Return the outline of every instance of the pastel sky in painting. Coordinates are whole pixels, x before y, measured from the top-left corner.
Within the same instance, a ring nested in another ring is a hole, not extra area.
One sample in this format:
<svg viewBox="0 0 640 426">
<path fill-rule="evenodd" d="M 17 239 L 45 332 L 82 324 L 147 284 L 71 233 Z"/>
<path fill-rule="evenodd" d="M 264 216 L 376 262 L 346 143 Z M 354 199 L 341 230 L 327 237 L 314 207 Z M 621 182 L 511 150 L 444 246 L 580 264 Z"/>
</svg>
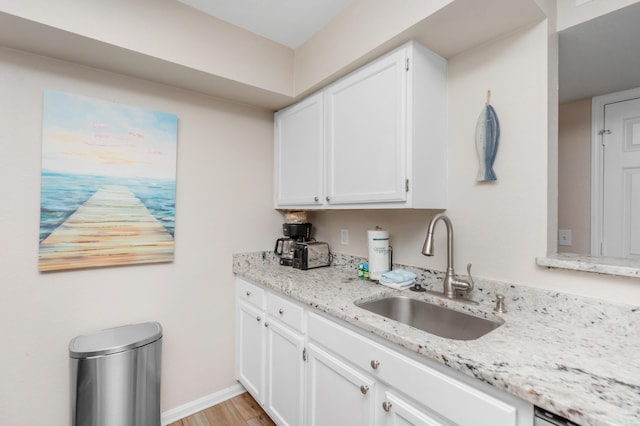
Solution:
<svg viewBox="0 0 640 426">
<path fill-rule="evenodd" d="M 64 92 L 46 89 L 44 93 L 43 124 L 43 142 L 42 165 L 43 170 L 71 174 L 81 174 L 122 177 L 139 177 L 175 180 L 176 172 L 177 115 L 79 96 Z"/>
</svg>

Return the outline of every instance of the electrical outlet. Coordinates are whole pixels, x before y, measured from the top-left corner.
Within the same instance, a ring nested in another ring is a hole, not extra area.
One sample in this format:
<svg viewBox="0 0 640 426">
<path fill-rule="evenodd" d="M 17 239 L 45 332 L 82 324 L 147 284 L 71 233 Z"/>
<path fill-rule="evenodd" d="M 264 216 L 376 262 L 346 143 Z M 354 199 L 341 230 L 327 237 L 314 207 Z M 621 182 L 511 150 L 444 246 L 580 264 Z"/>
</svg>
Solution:
<svg viewBox="0 0 640 426">
<path fill-rule="evenodd" d="M 348 229 L 342 229 L 341 232 L 341 244 L 344 245 L 348 245 L 349 243 L 349 233 Z"/>
<path fill-rule="evenodd" d="M 558 231 L 558 236 L 559 242 L 558 240 L 559 245 L 564 246 L 571 246 L 572 244 L 572 231 L 570 230 L 562 229 Z"/>
</svg>

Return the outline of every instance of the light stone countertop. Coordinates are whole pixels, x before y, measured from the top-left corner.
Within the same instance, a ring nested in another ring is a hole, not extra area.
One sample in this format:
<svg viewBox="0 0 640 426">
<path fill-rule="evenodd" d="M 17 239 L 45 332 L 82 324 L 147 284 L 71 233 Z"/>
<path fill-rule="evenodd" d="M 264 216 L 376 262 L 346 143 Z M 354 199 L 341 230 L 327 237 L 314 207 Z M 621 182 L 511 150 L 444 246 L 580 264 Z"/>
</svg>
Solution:
<svg viewBox="0 0 640 426">
<path fill-rule="evenodd" d="M 612 425 L 625 426 L 640 425 L 640 308 L 511 284 L 475 279 L 475 288 L 469 297 L 480 305 L 469 305 L 407 290 L 401 291 L 402 295 L 435 303 L 483 317 L 494 317 L 493 308 L 496 294 L 504 294 L 508 313 L 498 315 L 506 322 L 501 327 L 476 340 L 460 341 L 442 338 L 380 316 L 355 306 L 354 302 L 376 299 L 399 292 L 373 282 L 358 279 L 355 267 L 362 259 L 334 253 L 334 266 L 303 271 L 279 265 L 270 251 L 233 255 L 233 273 L 275 290 L 311 307 L 377 335 L 387 340 L 517 396 L 581 425 Z M 418 274 L 417 281 L 432 290 L 441 290 L 442 273 L 401 265 L 394 265 Z"/>
<path fill-rule="evenodd" d="M 543 257 L 536 258 L 536 263 L 540 266 L 545 266 L 551 268 L 567 269 L 588 272 L 610 275 L 626 276 L 627 277 L 640 278 L 640 260 L 636 259 L 631 259 L 593 256 L 564 253 Z"/>
</svg>

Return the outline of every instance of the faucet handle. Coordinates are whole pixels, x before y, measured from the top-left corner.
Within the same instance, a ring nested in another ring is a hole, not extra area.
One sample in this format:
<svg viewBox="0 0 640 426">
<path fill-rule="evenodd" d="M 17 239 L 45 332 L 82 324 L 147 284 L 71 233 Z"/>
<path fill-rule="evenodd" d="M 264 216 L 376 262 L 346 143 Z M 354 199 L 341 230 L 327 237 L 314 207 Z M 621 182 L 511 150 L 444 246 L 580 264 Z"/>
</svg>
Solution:
<svg viewBox="0 0 640 426">
<path fill-rule="evenodd" d="M 474 285 L 474 284 L 472 276 L 471 271 L 472 264 L 468 262 L 467 269 L 469 280 L 469 287 L 468 291 L 470 291 L 473 289 Z"/>
<path fill-rule="evenodd" d="M 473 279 L 471 275 L 471 268 L 472 264 L 470 262 L 467 266 L 468 275 L 468 279 L 453 275 L 452 277 L 451 284 L 455 291 L 462 292 L 470 292 L 474 287 Z"/>
</svg>

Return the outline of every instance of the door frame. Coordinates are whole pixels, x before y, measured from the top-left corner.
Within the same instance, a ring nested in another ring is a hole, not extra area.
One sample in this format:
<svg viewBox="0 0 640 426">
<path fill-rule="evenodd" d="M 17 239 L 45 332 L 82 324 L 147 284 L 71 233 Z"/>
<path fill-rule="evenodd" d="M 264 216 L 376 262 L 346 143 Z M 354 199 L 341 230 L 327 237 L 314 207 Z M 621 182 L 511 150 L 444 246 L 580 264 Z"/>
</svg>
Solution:
<svg viewBox="0 0 640 426">
<path fill-rule="evenodd" d="M 604 135 L 599 132 L 604 129 L 605 115 L 605 106 L 609 104 L 640 98 L 640 87 L 598 96 L 592 98 L 592 127 L 591 150 L 591 234 L 590 252 L 592 256 L 602 256 L 603 226 L 603 211 L 604 207 L 603 203 L 604 193 L 603 183 L 604 165 L 603 146 L 602 141 Z"/>
</svg>

